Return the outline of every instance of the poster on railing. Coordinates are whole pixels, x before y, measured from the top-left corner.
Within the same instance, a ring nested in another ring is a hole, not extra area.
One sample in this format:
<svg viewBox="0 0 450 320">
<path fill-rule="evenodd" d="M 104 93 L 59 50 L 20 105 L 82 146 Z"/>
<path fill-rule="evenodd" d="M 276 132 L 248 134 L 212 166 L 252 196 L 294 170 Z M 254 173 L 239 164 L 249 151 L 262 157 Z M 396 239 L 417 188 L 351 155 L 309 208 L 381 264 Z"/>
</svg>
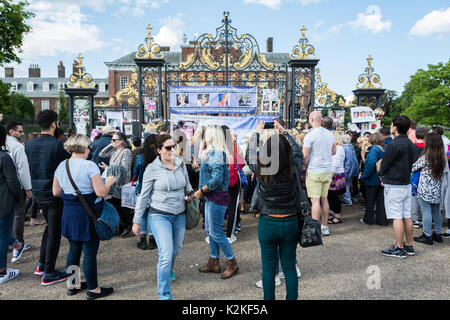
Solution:
<svg viewBox="0 0 450 320">
<path fill-rule="evenodd" d="M 351 110 L 351 119 L 352 123 L 372 122 L 376 122 L 375 116 L 373 110 L 369 107 L 362 107 L 358 106 L 360 107 L 352 107 Z"/>
<path fill-rule="evenodd" d="M 333 119 L 335 127 L 339 125 L 342 128 L 344 128 L 344 122 L 345 114 L 345 110 L 335 110 L 329 109 L 328 112 L 328 116 Z"/>
<path fill-rule="evenodd" d="M 199 113 L 216 114 L 222 113 L 235 114 L 252 114 L 256 113 L 257 107 L 257 87 L 243 87 L 221 86 L 170 86 L 170 111 L 174 114 L 195 114 Z"/>
</svg>

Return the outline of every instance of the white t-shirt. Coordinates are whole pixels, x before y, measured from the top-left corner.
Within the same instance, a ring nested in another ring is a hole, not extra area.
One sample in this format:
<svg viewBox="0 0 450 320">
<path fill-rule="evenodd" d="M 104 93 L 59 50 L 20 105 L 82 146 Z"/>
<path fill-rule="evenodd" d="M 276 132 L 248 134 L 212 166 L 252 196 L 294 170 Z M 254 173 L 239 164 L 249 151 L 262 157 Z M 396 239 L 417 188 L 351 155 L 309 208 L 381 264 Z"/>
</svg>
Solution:
<svg viewBox="0 0 450 320">
<path fill-rule="evenodd" d="M 313 173 L 327 173 L 332 172 L 332 148 L 336 141 L 334 135 L 328 130 L 322 127 L 318 127 L 320 128 L 315 128 L 309 133 L 305 136 L 304 141 L 303 147 L 311 148 L 309 155 L 308 172 Z"/>
<path fill-rule="evenodd" d="M 95 176 L 100 174 L 100 169 L 95 163 L 91 161 L 78 158 L 71 158 L 60 163 L 56 170 L 55 175 L 64 193 L 69 194 L 76 195 L 75 191 L 71 184 L 66 171 L 66 161 L 69 161 L 69 168 L 73 179 L 78 188 L 82 194 L 88 194 L 95 193 L 90 179 Z"/>
</svg>

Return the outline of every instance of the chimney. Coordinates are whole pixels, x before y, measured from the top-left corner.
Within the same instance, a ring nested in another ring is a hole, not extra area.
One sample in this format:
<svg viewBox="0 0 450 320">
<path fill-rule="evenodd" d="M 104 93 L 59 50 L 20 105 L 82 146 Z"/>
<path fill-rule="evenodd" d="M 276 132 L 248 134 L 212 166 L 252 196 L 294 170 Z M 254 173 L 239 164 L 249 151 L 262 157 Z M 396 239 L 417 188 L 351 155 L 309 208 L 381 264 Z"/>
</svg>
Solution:
<svg viewBox="0 0 450 320">
<path fill-rule="evenodd" d="M 35 64 L 31 64 L 29 70 L 29 78 L 40 78 L 41 76 L 41 71 L 39 65 Z"/>
<path fill-rule="evenodd" d="M 57 66 L 58 74 L 58 78 L 65 78 L 65 67 L 62 62 L 63 61 L 60 61 L 58 67 Z"/>
<path fill-rule="evenodd" d="M 269 37 L 268 39 L 267 37 L 267 52 L 273 52 L 273 37 Z"/>
<path fill-rule="evenodd" d="M 5 78 L 14 78 L 14 68 L 12 67 L 5 67 Z"/>
</svg>

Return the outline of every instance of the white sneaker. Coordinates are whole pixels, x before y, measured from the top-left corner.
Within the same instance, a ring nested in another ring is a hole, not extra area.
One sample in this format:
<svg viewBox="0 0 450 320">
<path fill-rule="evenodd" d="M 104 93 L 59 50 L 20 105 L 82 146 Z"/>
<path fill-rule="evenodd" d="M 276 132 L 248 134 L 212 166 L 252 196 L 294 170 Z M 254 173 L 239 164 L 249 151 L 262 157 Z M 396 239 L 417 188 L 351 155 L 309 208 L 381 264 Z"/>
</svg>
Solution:
<svg viewBox="0 0 450 320">
<path fill-rule="evenodd" d="M 0 284 L 2 284 L 8 281 L 13 279 L 19 275 L 19 270 L 18 270 L 7 268 L 7 270 L 6 275 L 2 276 L 0 276 Z"/>
<path fill-rule="evenodd" d="M 205 239 L 205 240 L 209 245 L 209 237 L 208 235 Z"/>
<path fill-rule="evenodd" d="M 321 226 L 321 231 L 323 236 L 327 236 L 330 235 L 330 234 L 328 226 Z"/>
<path fill-rule="evenodd" d="M 301 273 L 299 268 L 296 264 L 297 277 L 299 278 L 301 277 Z M 285 277 L 284 278 L 284 274 L 281 270 L 278 274 L 278 277 L 279 275 L 280 279 L 284 279 Z"/>
<path fill-rule="evenodd" d="M 275 286 L 279 286 L 281 285 L 281 281 L 279 276 L 277 275 L 275 278 Z M 256 286 L 259 288 L 263 288 L 262 280 L 258 280 L 260 281 L 256 282 Z"/>
<path fill-rule="evenodd" d="M 238 238 L 234 235 L 230 235 L 232 236 L 228 238 L 227 236 L 227 238 L 230 244 L 236 241 L 237 239 Z"/>
</svg>

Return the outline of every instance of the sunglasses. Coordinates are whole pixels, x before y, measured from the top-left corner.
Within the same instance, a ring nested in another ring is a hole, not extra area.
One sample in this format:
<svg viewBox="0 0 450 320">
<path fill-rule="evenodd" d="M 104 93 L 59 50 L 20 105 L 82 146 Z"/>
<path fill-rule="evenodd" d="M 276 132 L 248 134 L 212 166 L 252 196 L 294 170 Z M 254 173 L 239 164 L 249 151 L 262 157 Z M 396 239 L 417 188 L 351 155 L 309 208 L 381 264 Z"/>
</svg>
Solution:
<svg viewBox="0 0 450 320">
<path fill-rule="evenodd" d="M 164 147 L 167 151 L 171 151 L 171 150 L 176 148 L 176 145 L 172 145 L 168 146 L 164 146 Z"/>
<path fill-rule="evenodd" d="M 20 130 L 16 130 L 14 129 L 12 130 L 20 133 L 24 133 L 24 131 Z"/>
<path fill-rule="evenodd" d="M 111 141 L 115 142 L 116 141 L 120 141 L 122 139 L 111 139 Z"/>
</svg>

